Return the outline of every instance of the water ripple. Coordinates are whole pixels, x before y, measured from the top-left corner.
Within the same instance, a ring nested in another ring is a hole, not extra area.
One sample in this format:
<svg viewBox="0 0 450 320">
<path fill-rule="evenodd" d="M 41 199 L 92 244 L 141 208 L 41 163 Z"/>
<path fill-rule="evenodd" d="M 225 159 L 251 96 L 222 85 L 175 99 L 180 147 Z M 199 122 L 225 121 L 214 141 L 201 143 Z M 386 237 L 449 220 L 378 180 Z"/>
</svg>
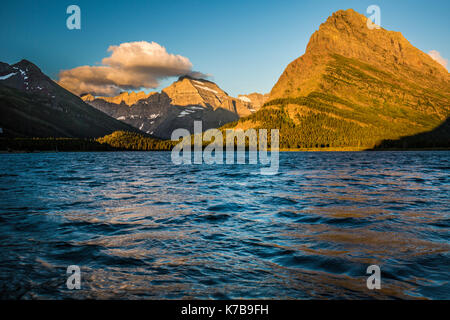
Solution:
<svg viewBox="0 0 450 320">
<path fill-rule="evenodd" d="M 154 299 L 202 298 L 215 299 L 252 298 L 328 299 L 406 298 L 448 299 L 450 290 L 450 218 L 448 163 L 450 152 L 281 153 L 279 175 L 261 176 L 256 165 L 206 165 L 174 166 L 170 160 L 170 152 L 116 152 L 109 153 L 0 154 L 0 298 L 35 299 L 45 298 Z M 82 289 L 75 292 L 65 289 L 66 267 L 73 264 L 80 265 L 82 272 Z M 380 265 L 382 272 L 382 290 L 369 291 L 366 286 L 366 267 L 371 264 Z"/>
</svg>

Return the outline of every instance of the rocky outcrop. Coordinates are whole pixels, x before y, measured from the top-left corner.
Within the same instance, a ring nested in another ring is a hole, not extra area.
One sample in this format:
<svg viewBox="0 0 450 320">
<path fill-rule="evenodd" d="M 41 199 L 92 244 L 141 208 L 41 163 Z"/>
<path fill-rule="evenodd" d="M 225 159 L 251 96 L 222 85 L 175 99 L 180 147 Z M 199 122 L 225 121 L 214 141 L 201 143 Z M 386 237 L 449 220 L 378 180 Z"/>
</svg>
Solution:
<svg viewBox="0 0 450 320">
<path fill-rule="evenodd" d="M 146 99 L 152 95 L 157 93 L 155 92 L 151 92 L 147 94 L 145 92 L 141 91 L 139 92 L 123 92 L 117 96 L 113 97 L 94 97 L 93 95 L 89 94 L 83 95 L 81 98 L 85 101 L 92 101 L 96 99 L 101 99 L 107 102 L 115 104 L 119 104 L 123 103 L 129 106 L 131 106 L 135 104 L 140 100 Z"/>
</svg>

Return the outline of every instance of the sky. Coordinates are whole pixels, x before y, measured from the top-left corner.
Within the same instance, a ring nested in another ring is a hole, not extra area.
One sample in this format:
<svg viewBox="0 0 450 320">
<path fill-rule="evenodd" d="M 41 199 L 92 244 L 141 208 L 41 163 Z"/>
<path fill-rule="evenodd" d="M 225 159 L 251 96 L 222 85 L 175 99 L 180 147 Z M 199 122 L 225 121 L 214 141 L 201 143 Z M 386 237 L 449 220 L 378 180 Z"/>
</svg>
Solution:
<svg viewBox="0 0 450 320">
<path fill-rule="evenodd" d="M 336 10 L 352 8 L 368 16 L 367 7 L 374 4 L 381 8 L 381 26 L 389 30 L 400 31 L 414 46 L 427 53 L 433 50 L 446 59 L 450 58 L 449 26 L 450 0 L 403 0 L 389 1 L 371 0 L 295 0 L 269 0 L 228 0 L 112 1 L 79 0 L 63 1 L 3 1 L 0 13 L 0 62 L 15 63 L 23 59 L 31 60 L 53 79 L 58 80 L 61 71 L 76 68 L 73 72 L 62 73 L 69 84 L 76 77 L 95 71 L 109 78 L 113 76 L 124 82 L 126 77 L 134 77 L 127 84 L 130 90 L 139 85 L 145 69 L 154 77 L 144 83 L 149 86 L 157 86 L 155 90 L 160 90 L 175 80 L 178 73 L 188 70 L 199 72 L 206 75 L 232 96 L 254 92 L 268 93 L 289 63 L 303 54 L 312 33 Z M 135 63 L 140 63 L 144 51 L 168 64 L 175 62 L 178 66 L 165 73 L 150 63 L 144 64 L 142 70 L 136 70 L 136 64 L 125 66 L 124 55 L 128 52 L 134 52 Z M 66 13 L 67 6 L 77 4 L 81 10 L 81 30 L 68 30 L 66 20 L 70 15 Z M 91 66 L 84 69 L 79 66 Z"/>
</svg>

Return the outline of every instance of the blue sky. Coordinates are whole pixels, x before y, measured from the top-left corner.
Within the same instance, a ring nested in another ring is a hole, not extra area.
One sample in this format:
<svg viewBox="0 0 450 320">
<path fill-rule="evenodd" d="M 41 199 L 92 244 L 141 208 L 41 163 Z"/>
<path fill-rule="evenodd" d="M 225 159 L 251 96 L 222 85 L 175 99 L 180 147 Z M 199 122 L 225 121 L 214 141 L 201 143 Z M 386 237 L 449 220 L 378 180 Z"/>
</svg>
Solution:
<svg viewBox="0 0 450 320">
<path fill-rule="evenodd" d="M 401 32 L 415 46 L 425 52 L 437 49 L 446 60 L 450 58 L 449 24 L 450 0 L 409 1 L 399 0 L 394 1 L 334 0 L 298 1 L 208 0 L 173 1 L 22 1 L 3 1 L 0 16 L 0 61 L 14 63 L 25 58 L 35 63 L 48 75 L 56 79 L 59 71 L 85 65 L 95 65 L 108 56 L 107 47 L 133 41 L 153 41 L 165 47 L 169 53 L 178 54 L 188 58 L 192 62 L 194 70 L 213 75 L 212 80 L 231 95 L 254 92 L 269 92 L 288 63 L 303 54 L 310 36 L 331 13 L 340 9 L 352 8 L 366 15 L 366 8 L 373 4 L 380 6 L 382 23 L 384 28 Z M 81 30 L 67 30 L 66 25 L 66 7 L 76 3 L 81 9 Z M 173 78 L 162 81 L 160 89 L 172 82 Z"/>
</svg>

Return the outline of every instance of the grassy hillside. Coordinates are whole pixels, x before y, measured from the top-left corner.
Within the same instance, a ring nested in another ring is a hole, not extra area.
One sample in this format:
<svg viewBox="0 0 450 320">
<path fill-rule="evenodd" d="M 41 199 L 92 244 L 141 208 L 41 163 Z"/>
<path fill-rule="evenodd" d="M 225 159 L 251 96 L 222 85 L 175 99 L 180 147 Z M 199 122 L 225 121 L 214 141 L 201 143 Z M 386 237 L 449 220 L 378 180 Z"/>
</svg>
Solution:
<svg viewBox="0 0 450 320">
<path fill-rule="evenodd" d="M 280 148 L 349 147 L 373 148 L 386 139 L 394 140 L 432 130 L 444 122 L 450 114 L 450 93 L 425 88 L 398 76 L 378 69 L 370 65 L 351 58 L 347 58 L 337 54 L 332 54 L 324 72 L 319 81 L 318 89 L 305 96 L 294 98 L 282 98 L 269 101 L 256 113 L 226 127 L 232 127 L 280 129 Z"/>
</svg>

